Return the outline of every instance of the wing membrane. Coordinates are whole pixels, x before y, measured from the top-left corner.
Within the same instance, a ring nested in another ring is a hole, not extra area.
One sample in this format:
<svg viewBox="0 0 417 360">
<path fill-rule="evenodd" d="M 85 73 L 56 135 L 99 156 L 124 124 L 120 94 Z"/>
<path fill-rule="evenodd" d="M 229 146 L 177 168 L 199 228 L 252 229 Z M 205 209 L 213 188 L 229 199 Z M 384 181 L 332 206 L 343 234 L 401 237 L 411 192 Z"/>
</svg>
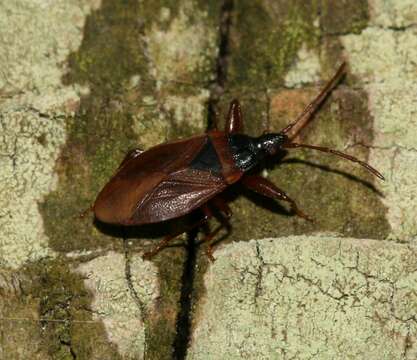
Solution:
<svg viewBox="0 0 417 360">
<path fill-rule="evenodd" d="M 227 185 L 222 177 L 207 171 L 203 171 L 196 169 L 187 168 L 173 173 L 166 176 L 144 200 L 138 204 L 131 220 L 136 224 L 151 223 L 171 219 L 186 214 L 199 207 L 217 194 L 224 190 Z"/>
</svg>

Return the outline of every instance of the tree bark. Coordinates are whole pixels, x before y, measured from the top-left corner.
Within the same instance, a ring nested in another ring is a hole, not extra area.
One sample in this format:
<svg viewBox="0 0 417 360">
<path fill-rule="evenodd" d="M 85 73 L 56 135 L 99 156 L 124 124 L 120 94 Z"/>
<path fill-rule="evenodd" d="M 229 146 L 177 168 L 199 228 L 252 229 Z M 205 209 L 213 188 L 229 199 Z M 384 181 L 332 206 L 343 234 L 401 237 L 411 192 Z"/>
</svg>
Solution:
<svg viewBox="0 0 417 360">
<path fill-rule="evenodd" d="M 417 356 L 415 245 L 417 238 L 417 206 L 414 197 L 417 182 L 416 108 L 417 6 L 405 1 L 388 3 L 379 0 L 331 1 L 244 0 L 155 2 L 96 0 L 37 1 L 0 2 L 0 243 L 0 357 L 10 359 L 177 359 L 342 358 L 413 359 Z M 213 264 L 208 261 L 195 233 L 185 235 L 148 262 L 140 256 L 182 225 L 180 220 L 136 229 L 109 226 L 78 217 L 114 172 L 126 152 L 135 147 L 146 149 L 162 142 L 204 132 L 217 112 L 224 115 L 232 98 L 241 100 L 246 134 L 253 135 L 282 129 L 310 102 L 343 61 L 348 61 L 348 73 L 300 136 L 300 142 L 339 149 L 367 161 L 383 173 L 387 181 L 381 182 L 353 163 L 317 152 L 292 150 L 284 157 L 266 163 L 262 173 L 294 199 L 302 210 L 316 220 L 313 224 L 292 215 L 286 207 L 234 186 L 225 193 L 233 212 L 231 234 L 215 248 Z"/>
</svg>

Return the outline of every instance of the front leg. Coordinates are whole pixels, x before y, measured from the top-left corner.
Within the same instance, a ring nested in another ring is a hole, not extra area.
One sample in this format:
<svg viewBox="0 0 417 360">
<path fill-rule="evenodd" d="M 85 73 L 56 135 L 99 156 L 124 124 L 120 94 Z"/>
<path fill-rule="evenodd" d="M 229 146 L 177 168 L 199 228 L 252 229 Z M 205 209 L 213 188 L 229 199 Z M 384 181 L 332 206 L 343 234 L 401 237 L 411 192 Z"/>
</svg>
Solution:
<svg viewBox="0 0 417 360">
<path fill-rule="evenodd" d="M 257 193 L 272 199 L 285 201 L 289 203 L 293 212 L 297 215 L 309 221 L 313 221 L 312 219 L 299 209 L 294 200 L 293 200 L 286 195 L 286 193 L 277 187 L 272 183 L 266 179 L 260 176 L 249 175 L 245 175 L 241 180 L 243 185 L 249 189 Z"/>
<path fill-rule="evenodd" d="M 240 105 L 238 100 L 234 99 L 230 104 L 228 115 L 226 119 L 225 130 L 226 134 L 238 133 L 242 133 L 243 131 L 243 123 L 241 109 Z"/>
</svg>

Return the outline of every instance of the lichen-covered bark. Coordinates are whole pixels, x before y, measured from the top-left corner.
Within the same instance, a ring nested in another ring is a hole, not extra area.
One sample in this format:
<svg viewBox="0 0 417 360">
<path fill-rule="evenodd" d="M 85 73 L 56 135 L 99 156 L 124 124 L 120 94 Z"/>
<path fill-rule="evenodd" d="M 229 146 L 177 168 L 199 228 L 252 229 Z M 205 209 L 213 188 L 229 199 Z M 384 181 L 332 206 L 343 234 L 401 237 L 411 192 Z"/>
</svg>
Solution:
<svg viewBox="0 0 417 360">
<path fill-rule="evenodd" d="M 257 135 L 266 128 L 277 131 L 291 121 L 318 92 L 317 80 L 327 80 L 340 63 L 343 55 L 341 51 L 328 57 L 325 50 L 329 38 L 334 42 L 334 34 L 342 31 L 332 23 L 342 26 L 339 20 L 329 20 L 331 11 L 331 18 L 352 18 L 353 24 L 343 24 L 343 32 L 355 32 L 358 17 L 365 22 L 367 18 L 367 7 L 359 1 L 357 6 L 341 8 L 333 2 L 287 2 L 287 1 L 237 2 L 234 25 L 232 29 L 229 79 L 226 88 L 234 95 L 242 89 L 248 89 L 247 97 L 243 96 L 243 110 L 248 131 Z M 269 236 L 309 233 L 319 231 L 334 231 L 351 236 L 374 238 L 385 238 L 389 230 L 385 217 L 385 209 L 377 192 L 372 190 L 373 178 L 363 170 L 343 160 L 311 151 L 291 151 L 282 164 L 268 171 L 268 178 L 291 196 L 307 214 L 315 215 L 316 224 L 308 223 L 302 219 L 286 216 L 283 208 L 250 193 L 234 202 L 236 215 L 232 220 L 234 231 L 229 241 L 257 238 Z M 373 120 L 368 111 L 367 94 L 360 89 L 354 89 L 341 85 L 331 96 L 302 137 L 300 141 L 340 149 L 349 149 L 352 154 L 365 159 L 369 153 L 368 148 L 353 146 L 358 143 L 367 145 L 373 142 L 372 124 Z M 258 16 L 245 16 L 256 7 Z M 259 40 L 254 43 L 254 33 L 259 33 Z M 250 85 L 261 93 L 255 95 Z"/>
<path fill-rule="evenodd" d="M 147 148 L 161 142 L 204 131 L 209 83 L 213 77 L 217 42 L 218 4 L 189 1 L 170 2 L 108 1 L 58 1 L 52 5 L 43 0 L 36 4 L 22 0 L 1 5 L 2 53 L 1 113 L 2 139 L 2 210 L 1 261 L 4 281 L 1 302 L 1 355 L 15 359 L 19 353 L 30 359 L 37 354 L 55 359 L 68 358 L 92 359 L 115 358 L 171 358 L 183 268 L 184 250 L 180 247 L 173 248 L 149 264 L 142 261 L 140 254 L 173 229 L 165 226 L 129 230 L 93 224 L 92 219 L 80 219 L 77 215 L 89 206 L 129 149 L 134 147 Z M 30 344 L 19 345 L 19 323 L 34 325 L 23 329 Z M 11 291 L 24 283 L 23 292 Z M 24 284 L 25 277 L 32 279 Z"/>
<path fill-rule="evenodd" d="M 288 215 L 280 208 L 246 192 L 247 199 L 238 197 L 233 203 L 232 235 L 227 239 L 234 244 L 219 246 L 216 263 L 201 274 L 200 295 L 194 315 L 194 336 L 189 353 L 189 359 L 229 358 L 333 359 L 337 358 L 414 359 L 417 353 L 415 253 L 416 229 L 415 193 L 416 135 L 415 107 L 416 41 L 417 7 L 406 1 L 388 5 L 382 1 L 356 2 L 343 6 L 341 1 L 290 3 L 310 10 L 297 10 L 298 17 L 308 13 L 302 25 L 295 26 L 300 34 L 307 26 L 306 37 L 301 36 L 293 52 L 287 52 L 288 66 L 282 70 L 275 64 L 269 63 L 268 71 L 256 75 L 264 86 L 264 101 L 249 102 L 245 120 L 252 132 L 255 125 L 279 129 L 296 116 L 318 91 L 317 80 L 328 78 L 343 58 L 347 60 L 350 70 L 345 82 L 336 89 L 301 137 L 303 142 L 338 148 L 365 159 L 384 173 L 386 181 L 381 183 L 350 163 L 311 152 L 289 153 L 290 161 L 285 161 L 264 174 L 296 200 L 300 207 L 318 220 L 314 225 Z M 270 9 L 270 1 L 249 2 L 265 10 L 259 26 L 266 35 L 279 28 L 280 21 L 285 22 L 287 33 L 292 34 L 290 12 L 284 20 Z M 247 26 L 239 27 L 240 17 L 236 15 L 237 46 L 242 45 Z M 237 81 L 232 69 L 241 59 L 235 60 L 231 53 L 231 81 Z M 297 237 L 292 234 L 308 234 L 314 232 L 322 236 Z M 274 235 L 272 240 L 245 241 Z M 268 29 L 269 18 L 274 18 L 275 29 Z M 258 54 L 259 64 L 269 58 Z M 277 76 L 267 82 L 262 81 L 273 73 Z M 338 233 L 338 238 L 330 237 L 327 232 Z M 255 116 L 250 110 L 258 106 Z M 238 2 L 237 13 L 243 5 Z"/>
<path fill-rule="evenodd" d="M 64 80 L 68 83 L 87 85 L 90 92 L 83 97 L 77 116 L 71 120 L 69 127 L 69 137 L 59 163 L 60 182 L 57 191 L 49 196 L 43 204 L 42 208 L 46 221 L 51 247 L 59 252 L 80 251 L 100 251 L 114 249 L 123 255 L 122 238 L 131 238 L 126 255 L 135 250 L 138 238 L 158 239 L 173 229 L 156 226 L 140 231 L 114 228 L 105 226 L 98 231 L 91 222 L 75 223 L 70 214 L 76 214 L 82 205 L 87 207 L 99 190 L 109 178 L 127 150 L 134 147 L 147 148 L 161 142 L 203 131 L 208 90 L 203 87 L 211 77 L 217 35 L 214 26 L 215 9 L 188 1 L 172 3 L 140 3 L 136 1 L 121 2 L 103 1 L 100 7 L 88 17 L 84 29 L 83 42 L 78 50 L 69 56 L 69 70 Z M 145 327 L 142 341 L 137 339 L 138 329 L 126 337 L 120 335 L 124 326 L 122 321 L 119 326 L 107 326 L 107 320 L 103 320 L 111 341 L 118 344 L 120 355 L 135 358 L 145 356 L 157 359 L 170 358 L 175 334 L 175 324 L 179 301 L 180 279 L 182 272 L 184 252 L 180 247 L 153 260 L 158 270 L 149 281 L 158 284 L 158 307 L 152 310 L 130 289 L 139 304 L 130 301 L 128 312 L 132 317 L 139 310 L 142 322 Z M 128 305 L 121 299 L 103 312 L 110 322 L 117 321 L 118 313 Z M 116 261 L 118 272 L 127 278 L 121 286 L 127 291 L 127 281 L 134 282 L 138 277 L 128 279 L 130 270 L 125 272 L 124 262 Z M 92 303 L 93 310 L 100 312 L 100 305 Z M 155 246 L 153 241 L 149 241 L 147 246 Z M 200 83 L 200 87 L 189 84 Z M 144 242 L 138 247 L 143 250 Z M 68 233 L 74 234 L 68 239 Z"/>
<path fill-rule="evenodd" d="M 202 304 L 202 309 L 195 321 L 194 340 L 189 352 L 189 359 L 313 359 L 414 359 L 417 354 L 416 338 L 417 326 L 415 315 L 417 310 L 415 258 L 417 254 L 415 250 L 392 242 L 325 236 L 292 236 L 283 238 L 253 240 L 247 243 L 234 243 L 218 251 L 216 262 L 204 276 L 208 294 Z"/>
<path fill-rule="evenodd" d="M 46 359 L 167 359 L 187 353 L 187 323 L 192 324 L 188 355 L 189 359 L 224 358 L 339 358 L 412 359 L 416 357 L 416 282 L 415 273 L 416 211 L 416 70 L 417 8 L 413 1 L 354 0 L 349 2 L 323 1 L 202 1 L 196 0 L 162 1 L 61 0 L 56 2 L 20 0 L 0 3 L 0 329 L 0 357 Z M 267 201 L 235 185 L 225 195 L 235 213 L 231 221 L 233 231 L 214 254 L 219 260 L 210 265 L 201 250 L 195 267 L 190 250 L 183 247 L 185 235 L 151 261 L 142 261 L 141 254 L 182 224 L 177 222 L 134 229 L 115 228 L 77 217 L 88 206 L 130 148 L 143 147 L 205 131 L 209 101 L 223 114 L 232 98 L 238 97 L 242 103 L 246 132 L 255 136 L 266 129 L 277 131 L 299 114 L 344 59 L 349 63 L 348 74 L 301 136 L 300 141 L 337 148 L 366 160 L 383 172 L 387 180 L 382 184 L 352 163 L 311 151 L 291 151 L 284 160 L 266 163 L 263 174 L 283 189 L 316 221 L 313 225 L 288 213 L 285 205 Z M 230 16 L 230 29 L 220 37 L 219 25 Z M 192 317 L 177 326 L 179 313 Z M 187 296 L 192 295 L 192 311 L 186 309 Z"/>
</svg>

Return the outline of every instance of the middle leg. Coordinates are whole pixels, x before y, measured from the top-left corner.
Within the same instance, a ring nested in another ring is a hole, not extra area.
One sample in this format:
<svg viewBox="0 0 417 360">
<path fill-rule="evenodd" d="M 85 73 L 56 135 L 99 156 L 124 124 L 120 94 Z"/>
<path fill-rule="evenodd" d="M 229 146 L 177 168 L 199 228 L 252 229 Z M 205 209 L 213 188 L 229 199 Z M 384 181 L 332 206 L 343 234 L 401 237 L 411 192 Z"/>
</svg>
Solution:
<svg viewBox="0 0 417 360">
<path fill-rule="evenodd" d="M 281 200 L 285 201 L 289 203 L 293 212 L 297 215 L 309 221 L 313 221 L 313 219 L 308 216 L 302 211 L 299 209 L 294 200 L 287 196 L 286 193 L 277 187 L 272 183 L 266 179 L 260 176 L 250 175 L 245 175 L 241 180 L 243 185 L 249 189 L 255 192 L 270 198 L 277 200 Z"/>
<path fill-rule="evenodd" d="M 207 205 L 203 205 L 202 210 L 204 214 L 204 217 L 200 220 L 196 222 L 179 232 L 175 233 L 176 234 L 166 236 L 154 249 L 143 254 L 143 259 L 150 259 L 160 252 L 163 248 L 167 247 L 169 243 L 170 242 L 177 237 L 182 234 L 188 232 L 197 228 L 207 223 L 209 219 L 213 216 L 211 212 L 207 210 Z"/>
<path fill-rule="evenodd" d="M 230 227 L 229 219 L 232 214 L 231 210 L 225 200 L 219 196 L 218 196 L 211 200 L 209 204 L 218 214 L 214 215 L 209 207 L 202 208 L 206 215 L 211 217 L 215 216 L 220 223 L 214 230 L 205 235 L 202 241 L 209 243 L 206 250 L 206 254 L 210 261 L 214 262 L 215 258 L 213 257 L 214 245 L 209 242 L 219 233 L 221 229 L 225 228 L 227 231 L 227 233 L 230 233 L 231 225 Z"/>
</svg>

